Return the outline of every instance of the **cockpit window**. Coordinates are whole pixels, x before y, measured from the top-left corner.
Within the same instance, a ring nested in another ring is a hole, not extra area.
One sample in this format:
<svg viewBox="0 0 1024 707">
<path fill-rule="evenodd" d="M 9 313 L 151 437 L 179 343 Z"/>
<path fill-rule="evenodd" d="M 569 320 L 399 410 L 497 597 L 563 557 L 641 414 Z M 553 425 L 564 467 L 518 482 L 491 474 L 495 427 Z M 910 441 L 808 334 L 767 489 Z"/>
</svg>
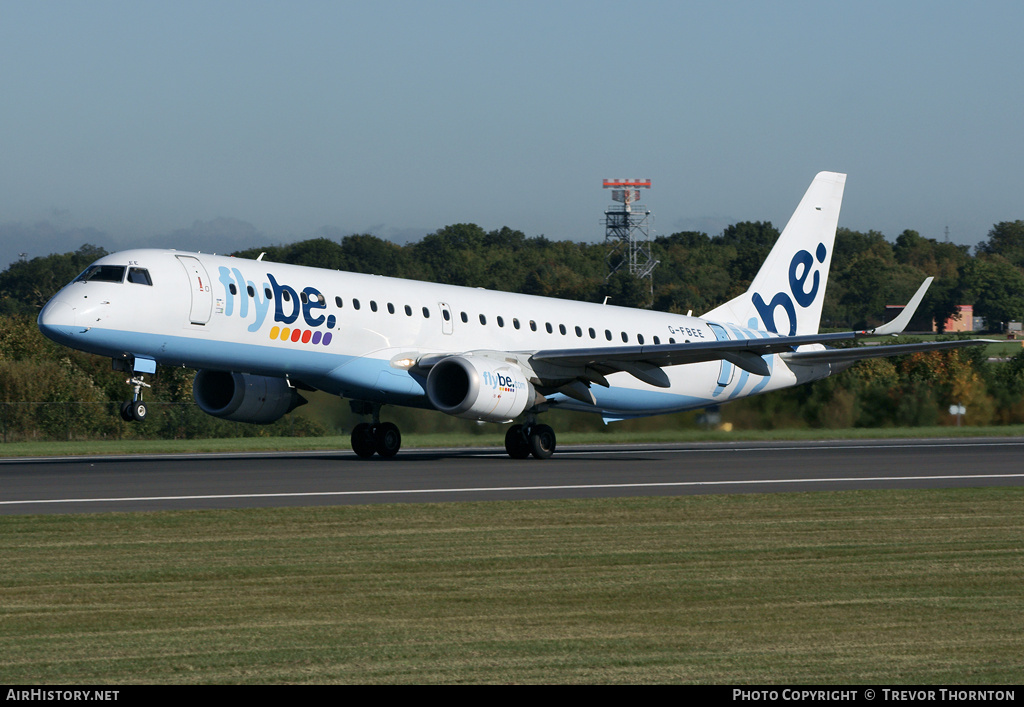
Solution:
<svg viewBox="0 0 1024 707">
<path fill-rule="evenodd" d="M 121 283 L 124 278 L 126 267 L 114 265 L 92 265 L 83 272 L 76 280 L 76 282 L 110 282 Z"/>
<path fill-rule="evenodd" d="M 141 268 L 133 267 L 128 269 L 128 282 L 138 284 L 152 286 L 152 281 L 147 269 Z"/>
</svg>

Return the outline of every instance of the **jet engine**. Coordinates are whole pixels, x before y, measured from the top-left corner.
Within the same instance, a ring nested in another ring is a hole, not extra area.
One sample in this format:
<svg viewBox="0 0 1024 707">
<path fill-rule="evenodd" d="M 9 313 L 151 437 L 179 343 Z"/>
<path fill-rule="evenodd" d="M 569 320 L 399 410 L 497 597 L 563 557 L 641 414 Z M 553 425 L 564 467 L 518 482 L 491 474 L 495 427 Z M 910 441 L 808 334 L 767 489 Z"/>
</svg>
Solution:
<svg viewBox="0 0 1024 707">
<path fill-rule="evenodd" d="M 469 356 L 455 356 L 444 359 L 432 367 L 427 377 L 426 388 L 428 399 L 438 410 L 457 417 L 492 422 L 506 422 L 516 417 L 525 410 L 534 405 L 538 397 L 534 387 L 527 380 L 522 370 L 517 366 L 485 358 Z"/>
<path fill-rule="evenodd" d="M 285 379 L 227 371 L 201 370 L 196 373 L 193 385 L 193 396 L 200 409 L 213 416 L 234 421 L 269 425 L 297 407 L 307 402 Z"/>
</svg>

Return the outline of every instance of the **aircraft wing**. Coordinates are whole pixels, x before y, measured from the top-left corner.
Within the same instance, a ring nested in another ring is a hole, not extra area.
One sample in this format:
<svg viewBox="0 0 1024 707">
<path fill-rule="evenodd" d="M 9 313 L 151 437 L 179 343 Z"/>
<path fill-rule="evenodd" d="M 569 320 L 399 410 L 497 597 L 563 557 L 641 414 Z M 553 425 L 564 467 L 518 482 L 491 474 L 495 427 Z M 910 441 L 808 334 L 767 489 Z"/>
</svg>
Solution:
<svg viewBox="0 0 1024 707">
<path fill-rule="evenodd" d="M 598 347 L 541 350 L 531 353 L 528 359 L 535 370 L 553 367 L 583 369 L 600 375 L 587 377 L 602 385 L 607 385 L 602 376 L 619 371 L 628 372 L 644 382 L 660 387 L 669 387 L 668 377 L 661 369 L 666 366 L 672 366 L 718 360 L 725 360 L 758 375 L 770 375 L 770 370 L 762 356 L 793 351 L 798 346 L 852 339 L 857 335 L 853 332 L 794 336 L 775 336 L 768 338 L 636 346 Z M 545 377 L 557 375 L 555 370 Z"/>
<path fill-rule="evenodd" d="M 780 358 L 791 363 L 831 363 L 852 362 L 869 358 L 887 357 L 927 351 L 944 350 L 977 345 L 984 345 L 997 342 L 978 338 L 952 341 L 929 342 L 889 345 L 865 346 L 850 348 L 829 349 L 814 351 L 783 353 Z"/>
<path fill-rule="evenodd" d="M 770 370 L 763 356 L 778 353 L 786 363 L 801 364 L 852 362 L 868 358 L 888 357 L 926 351 L 943 350 L 992 343 L 988 340 L 978 339 L 840 348 L 827 348 L 823 350 L 797 351 L 797 347 L 812 344 L 821 344 L 876 335 L 872 332 L 842 332 L 827 334 L 774 337 L 763 339 L 705 342 L 651 346 L 631 346 L 604 348 L 541 350 L 531 354 L 529 361 L 542 378 L 557 378 L 559 369 L 585 369 L 584 377 L 605 386 L 602 376 L 619 371 L 627 372 L 642 381 L 660 387 L 669 387 L 669 380 L 662 367 L 717 360 L 724 360 L 757 375 L 770 376 Z"/>
</svg>

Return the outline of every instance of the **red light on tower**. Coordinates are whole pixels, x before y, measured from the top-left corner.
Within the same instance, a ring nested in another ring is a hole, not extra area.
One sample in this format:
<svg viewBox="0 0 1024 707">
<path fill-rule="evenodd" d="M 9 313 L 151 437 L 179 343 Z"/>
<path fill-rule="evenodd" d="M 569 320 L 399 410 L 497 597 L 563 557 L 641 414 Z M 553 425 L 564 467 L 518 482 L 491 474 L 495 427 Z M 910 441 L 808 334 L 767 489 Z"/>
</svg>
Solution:
<svg viewBox="0 0 1024 707">
<path fill-rule="evenodd" d="M 639 188 L 651 189 L 651 179 L 636 179 L 632 180 L 626 179 L 619 180 L 615 179 L 605 179 L 603 182 L 603 188 L 608 189 L 613 189 L 612 197 L 613 201 L 619 202 L 627 205 L 639 201 Z"/>
</svg>

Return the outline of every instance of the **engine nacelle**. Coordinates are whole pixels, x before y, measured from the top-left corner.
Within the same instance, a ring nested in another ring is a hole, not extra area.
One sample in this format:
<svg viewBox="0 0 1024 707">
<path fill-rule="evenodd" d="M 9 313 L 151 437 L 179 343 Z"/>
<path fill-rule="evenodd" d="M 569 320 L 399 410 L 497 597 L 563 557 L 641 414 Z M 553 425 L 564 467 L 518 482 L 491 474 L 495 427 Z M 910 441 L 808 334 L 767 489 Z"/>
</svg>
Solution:
<svg viewBox="0 0 1024 707">
<path fill-rule="evenodd" d="M 306 402 L 294 388 L 290 387 L 285 379 L 233 372 L 208 370 L 199 370 L 194 378 L 193 396 L 200 409 L 213 416 L 234 421 L 262 424 L 273 423 L 287 413 Z"/>
<path fill-rule="evenodd" d="M 469 356 L 457 356 L 444 359 L 432 367 L 427 377 L 426 388 L 428 399 L 438 410 L 457 417 L 494 422 L 510 421 L 535 403 L 537 395 L 533 386 L 527 380 L 522 370 L 517 366 L 484 358 Z"/>
</svg>

